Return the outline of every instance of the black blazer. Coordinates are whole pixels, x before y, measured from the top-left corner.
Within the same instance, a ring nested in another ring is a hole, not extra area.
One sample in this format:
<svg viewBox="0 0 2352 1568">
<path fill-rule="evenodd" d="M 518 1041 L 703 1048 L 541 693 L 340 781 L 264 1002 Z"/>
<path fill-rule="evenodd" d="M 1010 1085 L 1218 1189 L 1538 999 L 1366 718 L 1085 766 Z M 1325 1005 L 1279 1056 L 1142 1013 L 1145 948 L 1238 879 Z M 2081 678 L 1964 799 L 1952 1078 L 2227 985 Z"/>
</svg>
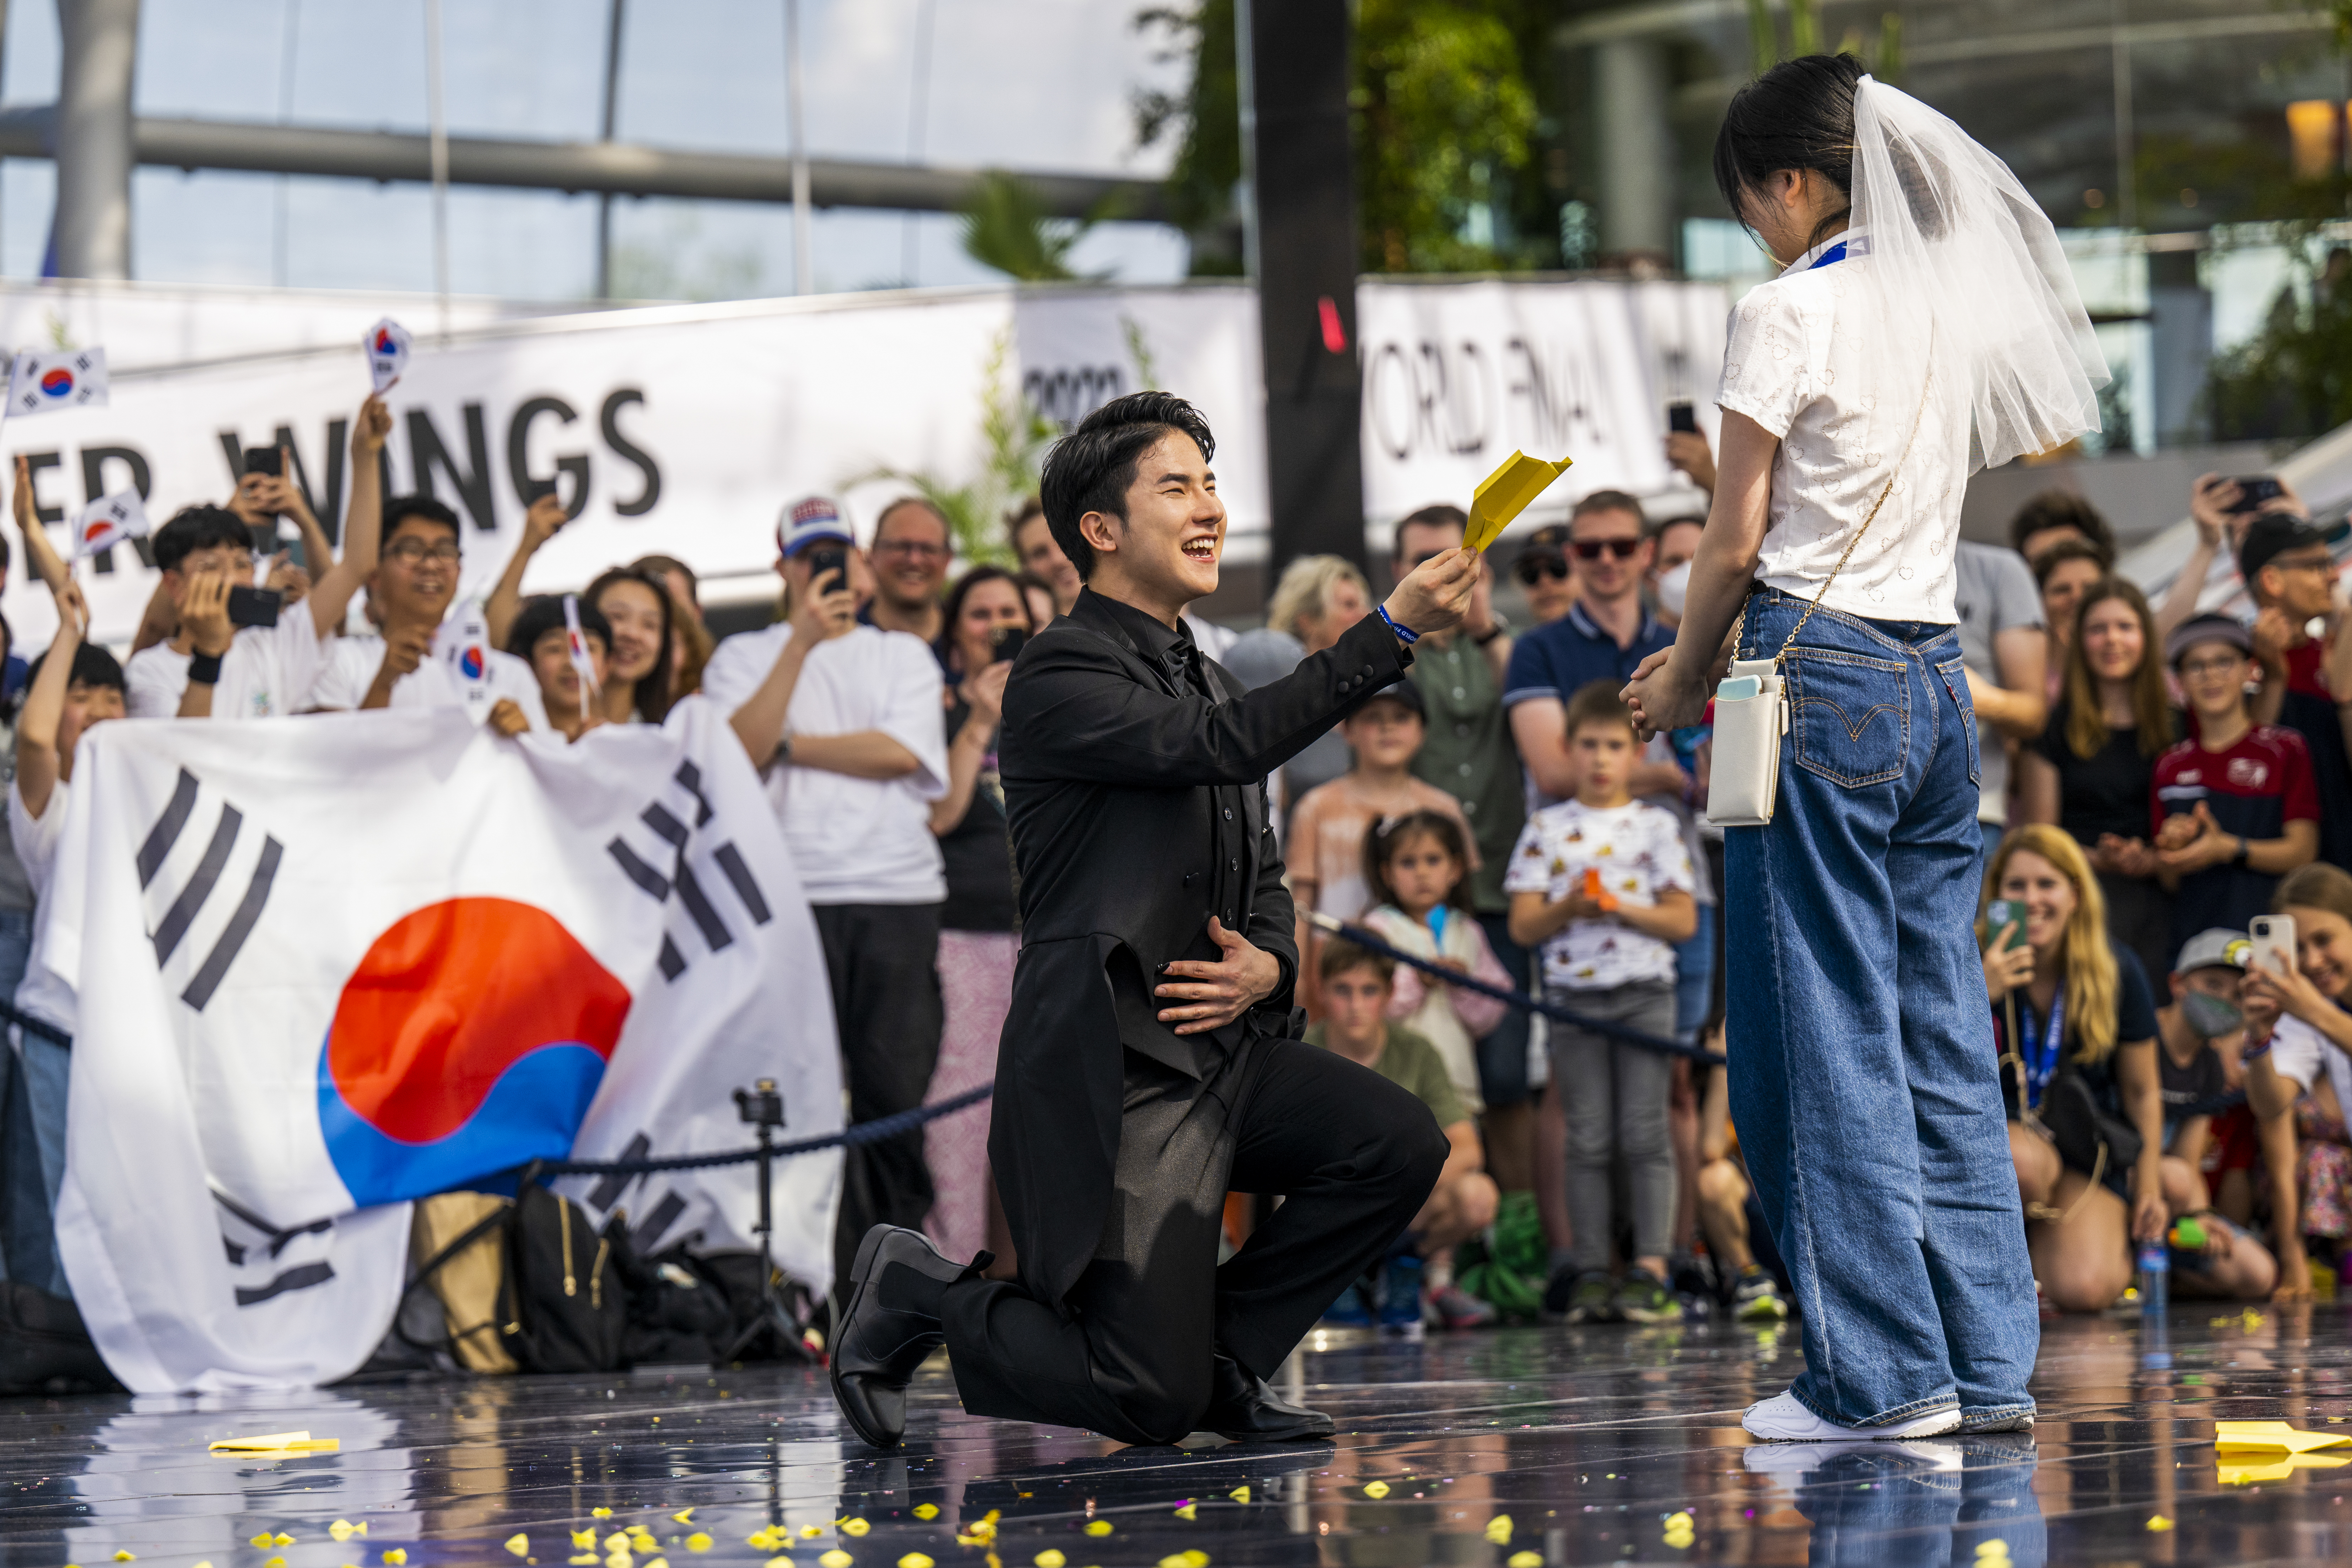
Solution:
<svg viewBox="0 0 2352 1568">
<path fill-rule="evenodd" d="M 1294 1035 L 1290 999 L 1297 964 L 1292 902 L 1266 816 L 1265 777 L 1404 670 L 1411 656 L 1379 619 L 1370 616 L 1287 677 L 1250 692 L 1219 665 L 1202 661 L 1215 700 L 1200 696 L 1170 663 L 1186 639 L 1092 591 L 1021 651 L 1007 686 L 998 757 L 1020 886 L 1024 939 L 1000 1053 L 990 1152 L 1026 1287 L 1056 1306 L 1091 1258 L 1108 1215 L 1119 1139 L 1124 1047 L 1196 1078 L 1247 1033 Z M 1250 1017 L 1213 1035 L 1181 1037 L 1158 1021 L 1150 984 L 1160 963 L 1219 956 L 1205 930 L 1213 913 L 1278 960 L 1284 983 Z"/>
</svg>

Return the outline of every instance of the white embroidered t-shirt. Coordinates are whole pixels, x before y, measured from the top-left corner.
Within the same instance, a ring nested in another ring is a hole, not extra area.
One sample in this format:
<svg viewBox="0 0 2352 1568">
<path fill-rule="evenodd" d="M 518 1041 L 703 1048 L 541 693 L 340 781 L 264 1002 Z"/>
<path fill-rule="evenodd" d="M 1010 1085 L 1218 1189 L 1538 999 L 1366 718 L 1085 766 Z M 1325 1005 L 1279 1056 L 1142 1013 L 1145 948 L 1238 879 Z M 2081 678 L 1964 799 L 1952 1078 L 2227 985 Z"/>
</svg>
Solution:
<svg viewBox="0 0 2352 1568">
<path fill-rule="evenodd" d="M 7 791 L 7 821 L 13 847 L 38 903 L 47 899 L 70 797 L 70 782 L 61 776 L 56 780 L 43 815 L 35 818 L 25 805 L 17 783 L 12 781 Z"/>
<path fill-rule="evenodd" d="M 1967 398 L 1953 386 L 1953 365 L 1936 360 L 1932 383 L 1926 327 L 1886 319 L 1879 305 L 1865 236 L 1837 236 L 1741 299 L 1731 313 L 1718 406 L 1751 418 L 1781 440 L 1772 468 L 1767 529 L 1756 574 L 1766 585 L 1811 601 L 1885 490 L 1885 504 L 1822 599 L 1824 607 L 1874 619 L 1952 624 L 1957 620 L 1955 551 L 1969 462 L 1970 418 Z M 1828 259 L 1843 243 L 1850 248 L 1843 259 Z"/>
<path fill-rule="evenodd" d="M 1681 826 L 1674 814 L 1641 800 L 1614 808 L 1591 808 L 1571 800 L 1538 809 L 1524 827 L 1504 877 L 1506 893 L 1538 892 L 1555 903 L 1581 883 L 1588 870 L 1599 871 L 1601 889 L 1622 904 L 1652 908 L 1664 890 L 1696 891 L 1696 875 Z M 1599 991 L 1648 979 L 1671 983 L 1677 977 L 1674 946 L 1617 921 L 1604 919 L 1574 921 L 1542 945 L 1544 981 L 1553 988 Z"/>
<path fill-rule="evenodd" d="M 285 607 L 274 626 L 240 628 L 225 654 L 214 692 L 212 717 L 218 719 L 264 718 L 300 713 L 325 661 L 325 651 L 308 601 Z M 131 718 L 175 718 L 186 686 L 191 656 L 159 642 L 133 655 L 125 667 L 126 712 Z"/>
<path fill-rule="evenodd" d="M 304 708 L 325 711 L 360 710 L 383 664 L 385 644 L 381 636 L 366 635 L 334 638 Z M 464 706 L 467 695 L 460 679 L 436 649 L 420 661 L 417 668 L 394 683 L 388 700 L 390 708 Z M 517 702 L 534 730 L 549 730 L 542 694 L 530 664 L 516 656 L 490 649 L 486 668 L 493 700 L 505 697 Z"/>
</svg>

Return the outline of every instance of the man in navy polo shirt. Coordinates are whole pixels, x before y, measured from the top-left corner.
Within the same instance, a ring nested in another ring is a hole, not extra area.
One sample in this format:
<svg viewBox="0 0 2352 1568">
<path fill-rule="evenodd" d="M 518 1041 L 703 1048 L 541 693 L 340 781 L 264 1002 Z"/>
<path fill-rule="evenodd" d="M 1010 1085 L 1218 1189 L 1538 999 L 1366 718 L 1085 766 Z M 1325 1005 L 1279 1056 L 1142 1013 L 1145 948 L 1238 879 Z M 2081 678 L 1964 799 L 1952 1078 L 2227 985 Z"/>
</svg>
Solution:
<svg viewBox="0 0 2352 1568">
<path fill-rule="evenodd" d="M 1673 646 L 1675 631 L 1645 611 L 1640 595 L 1654 546 L 1645 536 L 1640 502 L 1622 491 L 1600 490 L 1577 502 L 1568 525 L 1567 552 L 1573 563 L 1578 595 L 1567 615 L 1518 637 L 1505 676 L 1503 703 L 1538 805 L 1573 797 L 1577 787 L 1577 764 L 1567 742 L 1565 717 L 1567 700 L 1582 686 L 1600 679 L 1622 685 L 1647 655 Z M 1685 793 L 1685 774 L 1672 762 L 1637 763 L 1629 785 L 1633 795 Z"/>
</svg>

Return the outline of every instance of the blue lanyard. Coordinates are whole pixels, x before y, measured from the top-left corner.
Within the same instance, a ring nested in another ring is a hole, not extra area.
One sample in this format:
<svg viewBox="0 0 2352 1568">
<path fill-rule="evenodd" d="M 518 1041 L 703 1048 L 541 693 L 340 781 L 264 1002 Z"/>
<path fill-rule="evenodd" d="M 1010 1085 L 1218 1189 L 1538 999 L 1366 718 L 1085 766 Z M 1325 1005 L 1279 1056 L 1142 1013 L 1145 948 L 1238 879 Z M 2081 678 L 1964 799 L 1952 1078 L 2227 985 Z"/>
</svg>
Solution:
<svg viewBox="0 0 2352 1568">
<path fill-rule="evenodd" d="M 1434 941 L 1442 950 L 1444 931 L 1449 918 L 1449 908 L 1441 902 L 1432 908 L 1425 918 Z"/>
<path fill-rule="evenodd" d="M 1838 243 L 1823 252 L 1806 270 L 1811 270 L 1846 259 L 1848 255 L 1848 242 L 1842 239 Z"/>
<path fill-rule="evenodd" d="M 2020 1054 L 2026 1069 L 2026 1103 L 2029 1108 L 2037 1107 L 2055 1072 L 2063 1040 L 2064 991 L 2063 984 L 2053 997 L 2052 1007 L 2038 1038 L 2029 1004 L 2021 1005 L 2019 1011 Z"/>
</svg>

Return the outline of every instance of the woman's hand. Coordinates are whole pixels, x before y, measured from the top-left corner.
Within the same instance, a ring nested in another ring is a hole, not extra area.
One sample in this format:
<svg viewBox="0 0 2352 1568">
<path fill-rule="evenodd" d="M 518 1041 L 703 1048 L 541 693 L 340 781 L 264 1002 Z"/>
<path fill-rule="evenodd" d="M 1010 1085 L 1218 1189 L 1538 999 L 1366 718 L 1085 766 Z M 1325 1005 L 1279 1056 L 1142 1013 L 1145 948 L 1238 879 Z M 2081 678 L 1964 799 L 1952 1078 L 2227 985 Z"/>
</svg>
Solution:
<svg viewBox="0 0 2352 1568">
<path fill-rule="evenodd" d="M 2031 983 L 2034 967 L 2033 950 L 2027 944 L 2007 945 L 2019 929 L 2014 920 L 2004 926 L 1980 955 L 1989 1001 L 1998 1005 L 2011 992 Z"/>
<path fill-rule="evenodd" d="M 2268 969 L 2256 965 L 2246 970 L 2242 994 L 2242 1005 L 2247 1010 L 2250 1025 L 2253 1017 L 2252 1005 L 2259 1002 L 2273 1016 L 2282 1014 L 2317 1026 L 2318 1021 L 2336 1009 L 2298 969 L 2289 966 Z"/>
<path fill-rule="evenodd" d="M 1650 655 L 1643 660 L 1620 695 L 1633 710 L 1637 732 L 1645 742 L 1658 733 L 1696 724 L 1704 714 L 1707 698 L 1705 679 L 1676 669 L 1673 662 L 1674 649 L 1668 648 Z"/>
<path fill-rule="evenodd" d="M 2139 1243 L 2160 1242 L 2164 1237 L 2168 1220 L 2168 1208 L 2162 1194 L 2160 1167 L 2152 1162 L 2143 1161 L 2136 1174 L 2131 1209 L 2133 1240 Z"/>
<path fill-rule="evenodd" d="M 1012 668 L 1011 660 L 991 663 L 976 674 L 966 678 L 960 686 L 960 693 L 971 710 L 967 723 L 978 723 L 992 730 L 1002 720 L 1004 692 Z"/>
</svg>

